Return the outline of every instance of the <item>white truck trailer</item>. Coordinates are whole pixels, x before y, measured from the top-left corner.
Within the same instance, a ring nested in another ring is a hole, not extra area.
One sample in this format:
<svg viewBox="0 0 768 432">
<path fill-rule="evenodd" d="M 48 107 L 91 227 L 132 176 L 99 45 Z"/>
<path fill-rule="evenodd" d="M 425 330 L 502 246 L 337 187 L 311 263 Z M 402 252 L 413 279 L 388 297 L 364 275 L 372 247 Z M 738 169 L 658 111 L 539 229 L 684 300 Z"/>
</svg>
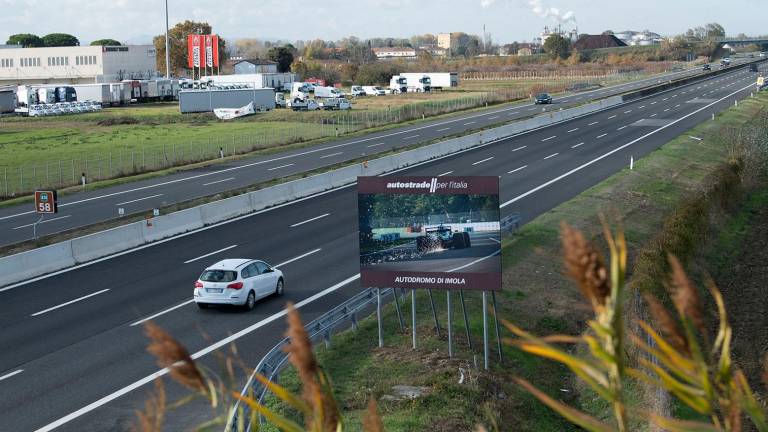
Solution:
<svg viewBox="0 0 768 432">
<path fill-rule="evenodd" d="M 314 92 L 315 98 L 341 98 L 344 96 L 339 90 L 334 87 L 330 87 L 316 86 Z"/>
<path fill-rule="evenodd" d="M 389 87 L 394 94 L 406 93 L 408 88 L 407 81 L 406 77 L 399 75 L 395 75 L 391 78 Z"/>
<path fill-rule="evenodd" d="M 275 108 L 275 102 L 274 89 L 270 88 L 246 88 L 244 89 L 216 89 L 194 90 L 184 90 L 179 93 L 179 104 L 181 113 L 210 112 L 218 108 L 240 108 L 252 103 L 256 111 L 268 111 Z"/>
<path fill-rule="evenodd" d="M 439 90 L 445 88 L 458 87 L 459 83 L 458 74 L 457 72 L 444 72 L 440 73 L 424 73 L 419 75 L 424 75 L 430 78 L 431 88 Z"/>
<path fill-rule="evenodd" d="M 110 83 L 102 83 L 100 84 L 75 84 L 71 85 L 76 90 L 78 101 L 90 101 L 99 103 L 103 106 L 113 104 L 113 98 Z"/>
<path fill-rule="evenodd" d="M 200 81 L 207 82 L 211 82 L 215 84 L 245 84 L 257 88 L 272 88 L 281 91 L 287 91 L 291 89 L 292 85 L 297 79 L 297 75 L 293 73 L 259 73 L 255 74 L 243 74 L 221 75 L 202 76 Z"/>
</svg>

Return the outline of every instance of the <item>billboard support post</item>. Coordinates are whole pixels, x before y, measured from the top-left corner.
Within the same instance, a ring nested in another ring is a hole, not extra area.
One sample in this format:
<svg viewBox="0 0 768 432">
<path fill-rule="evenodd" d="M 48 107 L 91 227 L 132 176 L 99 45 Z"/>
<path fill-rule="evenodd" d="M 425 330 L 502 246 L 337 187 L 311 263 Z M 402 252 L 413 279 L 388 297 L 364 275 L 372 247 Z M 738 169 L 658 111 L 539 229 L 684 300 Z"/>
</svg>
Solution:
<svg viewBox="0 0 768 432">
<path fill-rule="evenodd" d="M 488 332 L 487 295 L 487 291 L 482 291 L 482 300 L 483 322 L 483 345 L 484 367 L 485 371 L 489 369 L 489 357 L 488 336 Z"/>
<path fill-rule="evenodd" d="M 384 345 L 383 340 L 383 333 L 382 310 L 382 304 L 381 289 L 377 287 L 376 291 L 377 295 L 377 309 L 378 331 L 378 338 L 379 348 L 383 348 Z"/>
<path fill-rule="evenodd" d="M 412 324 L 412 346 L 415 351 L 417 349 L 416 328 L 416 290 L 412 288 L 411 292 Z"/>
<path fill-rule="evenodd" d="M 500 330 L 497 309 L 497 304 L 496 299 L 495 292 L 491 291 L 492 299 L 492 303 L 494 318 L 495 330 L 497 342 L 497 347 L 500 365 L 501 363 L 503 366 L 503 356 L 500 335 Z"/>
<path fill-rule="evenodd" d="M 38 224 L 42 222 L 45 216 L 45 214 L 41 214 L 39 219 L 33 224 L 33 236 L 34 240 L 37 240 L 37 236 L 36 229 Z"/>
<path fill-rule="evenodd" d="M 405 327 L 401 309 L 396 287 L 392 289 L 397 315 L 401 331 L 401 333 L 405 333 Z"/>
<path fill-rule="evenodd" d="M 440 338 L 441 336 L 441 331 L 436 311 L 435 302 L 434 304 L 433 294 L 431 289 L 428 289 L 428 294 L 432 311 L 433 317 L 434 318 L 437 337 Z"/>
<path fill-rule="evenodd" d="M 468 343 L 470 350 L 473 350 L 473 345 L 471 337 L 469 323 L 464 297 L 463 290 L 459 290 L 460 298 L 465 327 Z"/>
<path fill-rule="evenodd" d="M 453 356 L 452 343 L 452 318 L 451 295 L 451 291 L 447 289 L 446 293 L 447 305 L 447 326 L 448 348 L 448 353 L 450 358 L 454 357 Z"/>
</svg>

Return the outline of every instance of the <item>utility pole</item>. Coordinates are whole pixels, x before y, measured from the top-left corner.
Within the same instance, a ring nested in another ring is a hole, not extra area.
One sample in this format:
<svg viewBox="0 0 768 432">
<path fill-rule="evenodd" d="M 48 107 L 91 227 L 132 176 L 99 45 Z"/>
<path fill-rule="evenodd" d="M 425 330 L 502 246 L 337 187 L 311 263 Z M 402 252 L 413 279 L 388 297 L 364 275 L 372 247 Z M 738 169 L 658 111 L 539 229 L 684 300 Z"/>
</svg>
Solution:
<svg viewBox="0 0 768 432">
<path fill-rule="evenodd" d="M 168 0 L 165 0 L 166 24 L 165 41 L 165 49 L 166 71 L 166 79 L 170 79 L 170 60 L 169 45 L 170 47 L 169 40 L 169 28 L 168 5 Z"/>
</svg>

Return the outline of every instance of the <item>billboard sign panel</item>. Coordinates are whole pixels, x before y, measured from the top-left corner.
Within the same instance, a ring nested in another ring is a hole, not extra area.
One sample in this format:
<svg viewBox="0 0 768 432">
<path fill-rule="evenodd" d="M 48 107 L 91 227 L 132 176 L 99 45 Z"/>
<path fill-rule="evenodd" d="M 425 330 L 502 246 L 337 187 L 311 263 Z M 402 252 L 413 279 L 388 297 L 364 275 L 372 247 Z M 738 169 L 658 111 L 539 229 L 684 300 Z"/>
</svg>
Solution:
<svg viewBox="0 0 768 432">
<path fill-rule="evenodd" d="M 205 67 L 213 67 L 213 58 L 212 35 L 204 35 L 205 43 Z"/>
<path fill-rule="evenodd" d="M 57 213 L 58 209 L 57 200 L 57 192 L 54 190 L 47 191 L 36 191 L 34 196 L 35 200 L 35 212 L 39 214 L 53 214 Z"/>
<path fill-rule="evenodd" d="M 188 46 L 188 66 L 190 69 L 194 68 L 198 68 L 202 67 L 201 58 L 202 52 L 201 54 L 203 40 L 202 42 L 203 35 L 193 34 L 195 35 L 188 35 L 187 48 Z"/>
<path fill-rule="evenodd" d="M 358 177 L 358 205 L 361 282 L 362 287 L 428 289 L 501 290 L 501 243 L 498 177 Z"/>
</svg>

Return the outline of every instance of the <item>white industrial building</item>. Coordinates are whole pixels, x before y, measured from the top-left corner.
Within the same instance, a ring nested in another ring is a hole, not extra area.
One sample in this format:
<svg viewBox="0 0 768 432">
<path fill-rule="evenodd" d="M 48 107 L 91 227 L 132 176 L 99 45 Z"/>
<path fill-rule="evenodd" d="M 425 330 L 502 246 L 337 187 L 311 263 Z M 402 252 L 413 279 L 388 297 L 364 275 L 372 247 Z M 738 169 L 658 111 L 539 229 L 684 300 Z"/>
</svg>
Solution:
<svg viewBox="0 0 768 432">
<path fill-rule="evenodd" d="M 382 47 L 380 48 L 373 48 L 372 50 L 378 59 L 406 58 L 416 58 L 416 51 L 414 48 L 404 47 Z"/>
<path fill-rule="evenodd" d="M 637 46 L 658 45 L 663 41 L 663 37 L 656 33 L 645 30 L 640 32 L 639 31 L 627 31 L 617 32 L 613 35 L 628 45 L 633 46 Z"/>
<path fill-rule="evenodd" d="M 0 84 L 28 84 L 69 83 L 73 84 L 114 82 L 126 79 L 146 79 L 158 76 L 156 69 L 156 51 L 153 45 L 135 45 L 131 46 L 88 46 L 0 49 Z"/>
</svg>

